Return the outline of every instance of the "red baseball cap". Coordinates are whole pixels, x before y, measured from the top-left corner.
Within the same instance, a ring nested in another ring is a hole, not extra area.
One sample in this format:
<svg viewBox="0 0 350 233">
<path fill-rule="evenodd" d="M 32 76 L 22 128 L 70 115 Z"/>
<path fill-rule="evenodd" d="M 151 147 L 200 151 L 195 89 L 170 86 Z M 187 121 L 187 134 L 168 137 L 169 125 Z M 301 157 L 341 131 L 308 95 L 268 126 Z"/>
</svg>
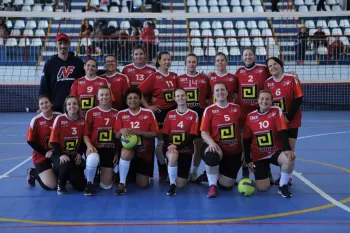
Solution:
<svg viewBox="0 0 350 233">
<path fill-rule="evenodd" d="M 58 41 L 62 39 L 67 40 L 65 41 L 70 41 L 69 37 L 64 33 L 60 33 L 56 35 L 56 41 Z"/>
</svg>

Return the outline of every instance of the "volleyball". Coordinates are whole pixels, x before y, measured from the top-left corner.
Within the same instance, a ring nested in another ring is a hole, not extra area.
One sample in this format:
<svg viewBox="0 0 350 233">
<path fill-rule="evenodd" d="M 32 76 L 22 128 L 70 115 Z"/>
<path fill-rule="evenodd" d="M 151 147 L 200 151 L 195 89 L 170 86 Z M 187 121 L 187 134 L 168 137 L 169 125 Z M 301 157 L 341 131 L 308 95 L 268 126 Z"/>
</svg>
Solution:
<svg viewBox="0 0 350 233">
<path fill-rule="evenodd" d="M 125 148 L 130 149 L 134 147 L 135 146 L 136 146 L 138 140 L 137 135 L 133 134 L 131 135 L 130 135 L 126 137 L 123 135 L 122 134 L 121 140 L 122 146 Z"/>
<path fill-rule="evenodd" d="M 248 178 L 245 178 L 241 180 L 238 185 L 238 190 L 241 195 L 247 197 L 252 196 L 256 191 L 256 187 L 254 181 Z"/>
</svg>

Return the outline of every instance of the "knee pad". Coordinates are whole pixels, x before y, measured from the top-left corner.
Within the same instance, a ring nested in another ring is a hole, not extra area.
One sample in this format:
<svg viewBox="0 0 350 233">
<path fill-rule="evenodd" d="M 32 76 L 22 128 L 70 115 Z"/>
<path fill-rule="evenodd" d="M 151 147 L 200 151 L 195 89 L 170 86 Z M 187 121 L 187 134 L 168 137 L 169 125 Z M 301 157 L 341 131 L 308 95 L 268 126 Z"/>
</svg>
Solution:
<svg viewBox="0 0 350 233">
<path fill-rule="evenodd" d="M 216 152 L 211 152 L 209 151 L 205 153 L 204 158 L 205 159 L 203 159 L 206 165 L 211 166 L 215 166 L 219 165 L 219 164 L 221 160 L 220 155 Z"/>
<path fill-rule="evenodd" d="M 99 156 L 97 153 L 92 153 L 88 155 L 86 161 L 86 166 L 89 167 L 97 167 L 100 161 Z"/>
</svg>

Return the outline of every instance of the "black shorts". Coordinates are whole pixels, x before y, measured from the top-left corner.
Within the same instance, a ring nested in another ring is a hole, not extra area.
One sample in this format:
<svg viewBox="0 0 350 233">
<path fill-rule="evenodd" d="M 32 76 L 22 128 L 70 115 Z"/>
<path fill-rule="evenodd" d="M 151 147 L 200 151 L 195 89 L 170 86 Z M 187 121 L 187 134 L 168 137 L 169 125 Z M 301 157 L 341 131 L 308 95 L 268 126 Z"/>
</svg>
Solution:
<svg viewBox="0 0 350 233">
<path fill-rule="evenodd" d="M 155 113 L 155 116 L 158 123 L 159 128 L 161 129 L 163 126 L 167 113 L 176 108 L 174 107 L 170 107 L 172 108 L 165 109 L 161 109 L 161 112 L 157 113 Z"/>
<path fill-rule="evenodd" d="M 290 138 L 297 139 L 298 137 L 298 129 L 300 128 L 290 128 L 290 130 L 289 128 L 287 132 L 288 134 L 288 138 Z"/>
<path fill-rule="evenodd" d="M 114 168 L 114 164 L 113 161 L 116 150 L 117 149 L 111 148 L 96 148 L 98 152 L 100 159 L 100 165 L 101 167 L 110 168 Z"/>
<path fill-rule="evenodd" d="M 242 156 L 242 152 L 241 152 L 237 154 L 226 154 L 224 153 L 222 158 L 219 164 L 219 173 L 230 178 L 235 179 L 237 178 L 238 171 L 239 171 L 242 165 L 241 156 Z M 200 155 L 203 161 L 205 151 L 208 146 L 208 144 L 204 143 L 200 151 Z"/>
<path fill-rule="evenodd" d="M 281 166 L 278 163 L 278 158 L 282 151 L 277 151 L 277 152 L 273 154 L 270 158 L 259 160 L 254 162 L 255 168 L 255 174 L 254 172 L 255 178 L 256 180 L 260 180 L 267 179 L 269 176 L 270 168 L 270 164 L 273 164 L 277 166 Z"/>
<path fill-rule="evenodd" d="M 152 161 L 149 162 L 140 157 L 135 154 L 134 158 L 132 162 L 136 173 L 139 174 L 150 177 L 153 177 L 154 163 L 154 155 Z"/>
<path fill-rule="evenodd" d="M 52 169 L 52 164 L 51 159 L 46 158 L 46 159 L 41 162 L 37 164 L 35 164 L 35 168 L 38 175 L 39 174 L 49 169 Z"/>
</svg>

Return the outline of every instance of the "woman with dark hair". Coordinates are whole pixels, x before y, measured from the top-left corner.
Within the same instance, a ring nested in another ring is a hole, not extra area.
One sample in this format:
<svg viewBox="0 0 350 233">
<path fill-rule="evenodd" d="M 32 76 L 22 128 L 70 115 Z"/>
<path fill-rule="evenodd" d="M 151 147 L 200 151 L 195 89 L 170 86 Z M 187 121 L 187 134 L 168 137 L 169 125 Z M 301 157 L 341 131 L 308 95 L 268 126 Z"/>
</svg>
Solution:
<svg viewBox="0 0 350 233">
<path fill-rule="evenodd" d="M 28 168 L 27 173 L 27 182 L 29 186 L 34 187 L 35 185 L 35 180 L 37 180 L 42 188 L 46 190 L 52 190 L 56 189 L 57 185 L 57 179 L 52 167 L 51 157 L 53 153 L 53 150 L 49 143 L 50 136 L 52 128 L 55 118 L 62 113 L 52 112 L 52 104 L 49 98 L 45 95 L 41 95 L 38 99 L 39 105 L 39 109 L 41 113 L 36 116 L 31 120 L 30 125 L 28 129 L 27 136 L 27 142 L 33 149 L 32 159 L 35 166 L 35 168 Z"/>
<path fill-rule="evenodd" d="M 126 180 L 129 170 L 131 161 L 132 159 L 135 166 L 136 178 L 136 184 L 141 188 L 145 188 L 149 186 L 150 178 L 153 177 L 154 161 L 154 139 L 159 131 L 156 119 L 152 111 L 141 107 L 141 102 L 142 94 L 139 88 L 131 87 L 126 92 L 126 101 L 128 108 L 117 113 L 117 115 L 114 130 L 116 138 L 119 139 L 123 136 L 127 138 L 130 135 L 136 135 L 138 139 L 137 145 L 133 149 L 122 148 L 120 156 L 119 167 L 120 183 L 119 183 L 115 193 L 118 195 L 123 195 L 127 192 Z"/>
<path fill-rule="evenodd" d="M 160 129 L 162 128 L 167 113 L 175 108 L 174 92 L 177 87 L 177 81 L 176 83 L 177 74 L 169 71 L 171 64 L 171 57 L 169 52 L 160 52 L 157 59 L 156 66 L 158 69 L 155 73 L 151 74 L 148 78 L 139 85 L 141 92 L 145 95 L 151 95 L 154 105 L 149 105 L 143 98 L 142 103 L 143 105 L 154 112 Z M 163 142 L 160 132 L 158 135 L 158 143 L 156 153 L 158 160 L 158 162 L 163 165 L 159 165 L 160 178 L 162 179 L 166 178 L 167 174 L 165 162 L 162 147 L 163 149 Z"/>
<path fill-rule="evenodd" d="M 69 95 L 66 99 L 64 105 L 64 113 L 56 118 L 54 123 L 49 141 L 54 150 L 51 159 L 54 166 L 58 171 L 58 183 L 57 190 L 58 194 L 67 194 L 66 183 L 68 179 L 73 188 L 79 191 L 83 191 L 86 185 L 85 175 L 84 177 L 85 162 L 82 158 L 85 149 L 85 145 L 83 141 L 83 136 L 85 120 L 81 113 L 79 99 L 73 95 Z"/>
</svg>

